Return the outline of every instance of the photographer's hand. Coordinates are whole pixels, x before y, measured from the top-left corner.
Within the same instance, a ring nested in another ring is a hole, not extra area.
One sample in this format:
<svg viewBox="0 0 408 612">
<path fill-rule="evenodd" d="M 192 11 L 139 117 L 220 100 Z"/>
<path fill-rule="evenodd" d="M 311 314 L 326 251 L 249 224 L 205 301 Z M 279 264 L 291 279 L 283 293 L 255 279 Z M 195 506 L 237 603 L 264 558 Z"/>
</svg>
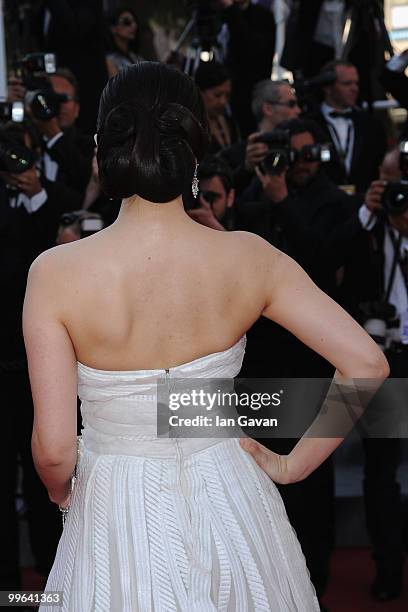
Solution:
<svg viewBox="0 0 408 612">
<path fill-rule="evenodd" d="M 382 180 L 377 180 L 372 182 L 366 193 L 365 199 L 365 203 L 368 209 L 373 213 L 375 213 L 382 209 L 382 197 L 386 188 L 387 182 Z"/>
<path fill-rule="evenodd" d="M 218 220 L 215 216 L 212 210 L 210 205 L 200 196 L 200 208 L 191 209 L 187 211 L 188 215 L 194 220 L 203 225 L 217 230 L 225 231 L 224 227 Z"/>
<path fill-rule="evenodd" d="M 247 171 L 253 172 L 255 171 L 255 167 L 262 161 L 268 152 L 268 148 L 267 144 L 260 142 L 256 142 L 256 139 L 260 136 L 261 132 L 255 132 L 257 133 L 250 134 L 248 138 L 246 148 L 245 163 L 245 167 Z"/>
<path fill-rule="evenodd" d="M 38 176 L 36 168 L 33 165 L 33 167 L 20 174 L 14 174 L 10 173 L 8 176 L 10 183 L 16 186 L 20 191 L 26 195 L 31 198 L 42 191 L 43 187 Z"/>
<path fill-rule="evenodd" d="M 275 203 L 281 202 L 288 197 L 288 191 L 286 181 L 286 172 L 277 175 L 263 174 L 257 166 L 255 170 L 258 177 L 262 185 L 264 193 L 269 200 Z"/>
<path fill-rule="evenodd" d="M 23 101 L 26 93 L 26 90 L 21 79 L 13 76 L 9 78 L 8 82 L 7 95 L 7 100 L 10 102 Z"/>
</svg>

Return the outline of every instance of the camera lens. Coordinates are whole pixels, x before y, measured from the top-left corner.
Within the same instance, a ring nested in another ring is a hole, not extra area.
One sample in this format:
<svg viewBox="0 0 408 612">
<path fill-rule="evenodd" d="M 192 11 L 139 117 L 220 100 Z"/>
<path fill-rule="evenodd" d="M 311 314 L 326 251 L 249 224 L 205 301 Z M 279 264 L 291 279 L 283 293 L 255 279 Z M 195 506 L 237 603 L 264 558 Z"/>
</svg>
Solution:
<svg viewBox="0 0 408 612">
<path fill-rule="evenodd" d="M 408 179 L 396 182 L 390 182 L 385 189 L 383 197 L 383 205 L 386 212 L 392 216 L 397 216 L 403 214 L 408 208 Z"/>
<path fill-rule="evenodd" d="M 17 143 L 10 143 L 0 142 L 0 170 L 16 174 L 22 173 L 31 168 L 34 163 L 34 155 L 32 151 L 26 147 Z"/>
</svg>

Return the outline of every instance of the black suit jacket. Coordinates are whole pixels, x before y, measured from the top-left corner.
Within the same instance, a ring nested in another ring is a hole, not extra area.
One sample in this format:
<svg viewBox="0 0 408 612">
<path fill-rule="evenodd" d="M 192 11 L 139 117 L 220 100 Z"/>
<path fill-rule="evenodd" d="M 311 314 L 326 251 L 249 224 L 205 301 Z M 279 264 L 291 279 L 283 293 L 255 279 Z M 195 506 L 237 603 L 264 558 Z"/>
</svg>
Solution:
<svg viewBox="0 0 408 612">
<path fill-rule="evenodd" d="M 320 111 L 309 116 L 319 124 L 323 131 L 327 141 L 333 145 L 333 153 L 332 160 L 325 164 L 325 170 L 330 179 L 337 185 L 346 184 L 352 184 L 356 186 L 357 192 L 364 193 L 372 181 L 378 179 L 378 171 L 387 149 L 386 133 L 382 124 L 376 117 L 365 111 L 355 110 L 353 114 L 354 130 L 354 143 L 351 167 L 349 175 L 347 176 L 342 162 L 336 150 L 335 145 L 326 121 L 323 115 Z"/>
<path fill-rule="evenodd" d="M 57 180 L 64 183 L 79 193 L 83 193 L 87 186 L 92 170 L 92 162 L 95 144 L 92 136 L 80 132 L 74 127 L 64 130 L 63 134 L 51 148 L 45 148 L 45 150 L 51 158 L 58 163 L 58 167 Z"/>
<path fill-rule="evenodd" d="M 344 264 L 344 271 L 343 280 L 339 290 L 339 300 L 343 307 L 359 320 L 362 314 L 359 304 L 371 301 L 381 301 L 384 295 L 384 246 L 385 222 L 381 217 L 371 231 L 364 231 L 353 241 Z"/>
<path fill-rule="evenodd" d="M 9 206 L 9 200 L 4 183 L 0 180 L 0 279 L 1 289 L 0 312 L 0 368 L 10 367 L 10 362 L 26 361 L 22 331 L 22 310 L 28 269 L 30 261 L 27 251 L 25 217 L 19 209 L 14 209 Z"/>
<path fill-rule="evenodd" d="M 361 203 L 358 197 L 352 197 L 347 195 L 328 179 L 322 169 L 313 180 L 302 189 L 292 190 L 288 198 L 276 204 L 264 198 L 259 180 L 255 179 L 238 203 L 239 223 L 241 228 L 260 235 L 296 260 L 325 292 L 335 295 L 336 271 L 343 265 L 349 249 L 355 238 L 363 232 L 358 216 L 358 210 Z"/>
<path fill-rule="evenodd" d="M 36 212 L 31 214 L 25 213 L 28 217 L 28 221 L 27 225 L 29 233 L 28 243 L 30 244 L 31 255 L 32 259 L 44 251 L 55 246 L 60 219 L 63 213 L 81 209 L 83 197 L 75 191 L 60 182 L 52 182 L 41 177 L 41 182 L 47 193 L 47 200 Z M 25 210 L 21 207 L 23 214 Z"/>
</svg>

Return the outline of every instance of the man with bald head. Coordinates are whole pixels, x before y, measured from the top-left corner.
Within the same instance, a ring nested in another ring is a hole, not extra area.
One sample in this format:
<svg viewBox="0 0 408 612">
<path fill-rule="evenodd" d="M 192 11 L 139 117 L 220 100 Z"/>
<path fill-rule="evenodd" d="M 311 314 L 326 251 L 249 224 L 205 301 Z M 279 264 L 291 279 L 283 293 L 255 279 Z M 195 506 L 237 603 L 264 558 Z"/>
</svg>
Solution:
<svg viewBox="0 0 408 612">
<path fill-rule="evenodd" d="M 255 168 L 264 158 L 268 151 L 268 145 L 257 141 L 261 134 L 274 130 L 277 125 L 284 121 L 298 118 L 301 112 L 295 90 L 288 81 L 282 80 L 274 81 L 270 79 L 264 79 L 256 84 L 253 91 L 251 104 L 252 112 L 257 124 L 257 131 L 249 135 L 248 140 L 223 151 L 221 155 L 227 161 L 234 171 L 234 184 L 238 193 L 243 191 L 249 184 L 255 176 Z"/>
</svg>

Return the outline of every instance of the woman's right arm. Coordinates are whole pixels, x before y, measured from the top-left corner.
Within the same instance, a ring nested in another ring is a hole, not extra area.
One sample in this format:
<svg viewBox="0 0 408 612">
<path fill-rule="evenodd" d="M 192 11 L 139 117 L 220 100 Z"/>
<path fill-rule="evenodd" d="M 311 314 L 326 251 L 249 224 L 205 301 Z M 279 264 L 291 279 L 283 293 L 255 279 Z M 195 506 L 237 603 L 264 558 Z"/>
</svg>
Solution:
<svg viewBox="0 0 408 612">
<path fill-rule="evenodd" d="M 279 456 L 253 440 L 241 438 L 241 446 L 250 452 L 265 471 L 276 481 L 286 483 L 304 479 L 328 457 L 342 441 L 346 434 L 342 433 L 337 437 L 324 437 L 324 423 L 337 418 L 338 402 L 332 401 L 337 385 L 354 388 L 361 383 L 372 395 L 389 374 L 389 365 L 382 352 L 362 327 L 333 300 L 317 287 L 303 269 L 289 257 L 262 240 L 254 237 L 257 242 L 255 249 L 256 264 L 265 288 L 264 293 L 265 304 L 262 314 L 293 333 L 299 340 L 322 356 L 336 368 L 334 381 L 323 406 L 326 410 L 324 416 L 319 416 L 288 456 Z"/>
</svg>

